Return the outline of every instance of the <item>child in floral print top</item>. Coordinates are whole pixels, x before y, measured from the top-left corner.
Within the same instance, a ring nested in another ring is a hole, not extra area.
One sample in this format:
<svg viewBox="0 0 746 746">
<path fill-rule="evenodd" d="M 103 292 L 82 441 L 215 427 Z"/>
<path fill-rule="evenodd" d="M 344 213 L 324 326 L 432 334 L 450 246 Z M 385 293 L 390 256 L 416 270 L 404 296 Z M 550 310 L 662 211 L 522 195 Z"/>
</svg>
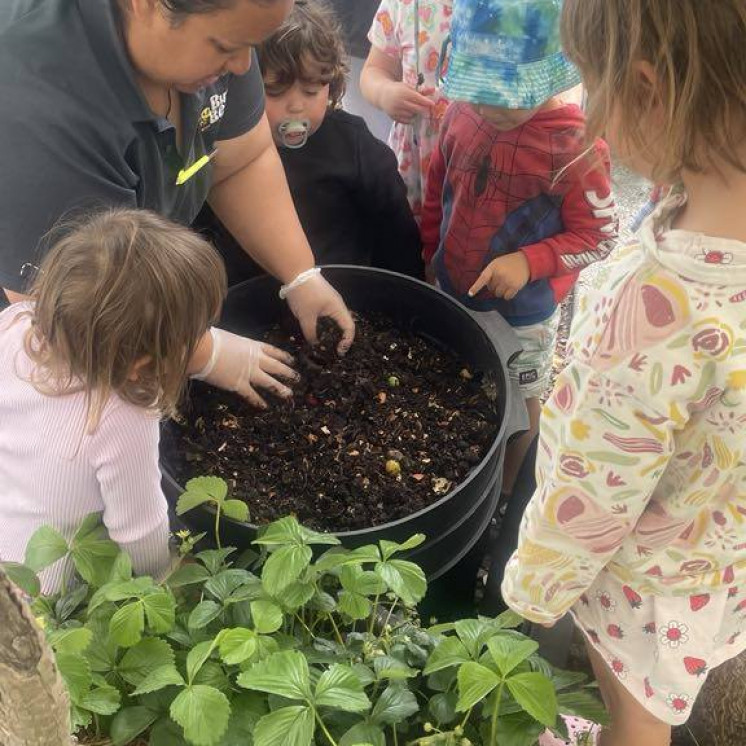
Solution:
<svg viewBox="0 0 746 746">
<path fill-rule="evenodd" d="M 746 213 L 746 59 L 741 51 L 746 25 L 742 0 L 703 3 L 699 0 L 564 0 L 563 45 L 585 76 L 590 96 L 588 130 L 591 135 L 604 131 L 617 157 L 657 183 L 680 183 L 642 226 L 638 243 L 614 257 L 604 286 L 583 296 L 570 339 L 571 358 L 543 412 L 537 471 L 537 490 L 524 518 L 519 545 L 506 571 L 502 594 L 509 605 L 530 620 L 550 625 L 569 611 L 583 631 L 613 724 L 601 737 L 602 746 L 663 746 L 669 743 L 672 724 L 685 722 L 709 670 L 746 650 Z"/>
<path fill-rule="evenodd" d="M 386 113 L 395 121 L 388 141 L 397 156 L 400 172 L 407 186 L 409 200 L 415 216 L 419 218 L 425 192 L 431 154 L 437 145 L 440 123 L 448 104 L 439 87 L 439 72 L 441 53 L 450 28 L 451 0 L 382 0 L 369 35 L 372 46 L 361 77 L 361 90 L 369 102 Z"/>
</svg>

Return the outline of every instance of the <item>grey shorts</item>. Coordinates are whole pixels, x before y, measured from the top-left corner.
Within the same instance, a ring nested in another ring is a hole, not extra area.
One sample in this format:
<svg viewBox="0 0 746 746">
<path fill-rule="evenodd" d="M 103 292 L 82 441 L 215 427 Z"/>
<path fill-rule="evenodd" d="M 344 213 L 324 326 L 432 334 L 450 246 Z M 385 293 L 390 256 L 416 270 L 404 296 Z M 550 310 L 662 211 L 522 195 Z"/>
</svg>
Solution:
<svg viewBox="0 0 746 746">
<path fill-rule="evenodd" d="M 548 386 L 550 381 L 561 313 L 559 305 L 552 316 L 536 324 L 525 326 L 512 327 L 521 344 L 522 351 L 509 366 L 511 380 L 517 382 L 525 399 L 542 397 Z"/>
</svg>

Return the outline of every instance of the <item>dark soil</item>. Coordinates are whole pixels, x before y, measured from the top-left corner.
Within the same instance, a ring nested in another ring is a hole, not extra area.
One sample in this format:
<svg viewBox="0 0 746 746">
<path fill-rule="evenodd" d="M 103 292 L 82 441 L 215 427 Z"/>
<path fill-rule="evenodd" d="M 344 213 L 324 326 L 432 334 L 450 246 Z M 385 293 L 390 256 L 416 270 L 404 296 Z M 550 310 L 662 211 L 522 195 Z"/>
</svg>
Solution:
<svg viewBox="0 0 746 746">
<path fill-rule="evenodd" d="M 233 496 L 248 502 L 251 522 L 265 523 L 292 512 L 306 525 L 320 530 L 341 531 L 368 528 L 411 515 L 443 497 L 462 481 L 486 454 L 494 440 L 500 424 L 494 383 L 466 366 L 463 361 L 408 332 L 393 328 L 389 318 L 358 318 L 356 342 L 345 358 L 336 357 L 337 330 L 324 327 L 319 346 L 312 348 L 300 342 L 301 336 L 276 328 L 269 333 L 266 340 L 293 353 L 301 378 L 290 401 L 275 401 L 267 411 L 257 411 L 238 396 L 195 383 L 180 421 L 169 423 L 164 430 L 162 451 L 165 463 L 180 484 L 197 475 L 216 475 L 227 479 Z"/>
</svg>

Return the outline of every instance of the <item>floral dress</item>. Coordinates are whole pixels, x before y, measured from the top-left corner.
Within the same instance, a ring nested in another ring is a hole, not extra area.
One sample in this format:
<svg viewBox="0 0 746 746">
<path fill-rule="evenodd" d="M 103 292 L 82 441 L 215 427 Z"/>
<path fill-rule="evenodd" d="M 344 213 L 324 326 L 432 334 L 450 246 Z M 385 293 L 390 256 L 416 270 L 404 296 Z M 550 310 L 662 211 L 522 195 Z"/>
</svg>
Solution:
<svg viewBox="0 0 746 746">
<path fill-rule="evenodd" d="M 676 193 L 662 202 L 640 230 L 640 244 L 621 251 L 608 264 L 607 281 L 584 295 L 570 336 L 570 359 L 543 411 L 537 468 L 537 490 L 524 516 L 518 548 L 506 569 L 502 595 L 514 610 L 535 622 L 553 622 L 569 612 L 627 690 L 654 716 L 673 725 L 685 722 L 709 671 L 746 648 L 746 244 L 673 229 L 671 224 L 687 197 Z"/>
<path fill-rule="evenodd" d="M 403 72 L 403 81 L 414 88 L 435 88 L 433 98 L 435 105 L 431 115 L 418 117 L 411 126 L 395 123 L 390 133 L 389 144 L 396 154 L 400 173 L 407 187 L 409 201 L 415 215 L 419 220 L 431 155 L 438 142 L 440 124 L 448 104 L 440 89 L 438 72 L 441 53 L 449 32 L 452 9 L 450 0 L 382 0 L 369 34 L 370 43 L 382 52 L 401 61 Z M 419 15 L 419 23 L 415 22 L 415 13 Z M 418 87 L 418 68 L 421 75 Z M 414 39 L 419 29 L 419 40 Z"/>
</svg>

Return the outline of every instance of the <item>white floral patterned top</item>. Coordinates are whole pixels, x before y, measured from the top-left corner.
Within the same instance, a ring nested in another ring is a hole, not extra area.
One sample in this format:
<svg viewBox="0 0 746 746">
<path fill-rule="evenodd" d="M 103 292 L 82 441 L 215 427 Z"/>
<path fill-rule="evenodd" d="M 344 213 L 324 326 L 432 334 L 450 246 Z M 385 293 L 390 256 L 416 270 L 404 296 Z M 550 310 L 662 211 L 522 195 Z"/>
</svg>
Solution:
<svg viewBox="0 0 746 746">
<path fill-rule="evenodd" d="M 506 570 L 503 593 L 510 606 L 535 622 L 549 622 L 561 618 L 591 585 L 602 568 L 641 595 L 679 596 L 746 583 L 746 244 L 672 229 L 672 220 L 687 198 L 675 194 L 661 204 L 640 230 L 639 243 L 620 251 L 609 263 L 605 285 L 584 295 L 570 336 L 571 358 L 543 412 L 537 470 L 537 490 L 524 517 L 519 545 Z"/>
</svg>

